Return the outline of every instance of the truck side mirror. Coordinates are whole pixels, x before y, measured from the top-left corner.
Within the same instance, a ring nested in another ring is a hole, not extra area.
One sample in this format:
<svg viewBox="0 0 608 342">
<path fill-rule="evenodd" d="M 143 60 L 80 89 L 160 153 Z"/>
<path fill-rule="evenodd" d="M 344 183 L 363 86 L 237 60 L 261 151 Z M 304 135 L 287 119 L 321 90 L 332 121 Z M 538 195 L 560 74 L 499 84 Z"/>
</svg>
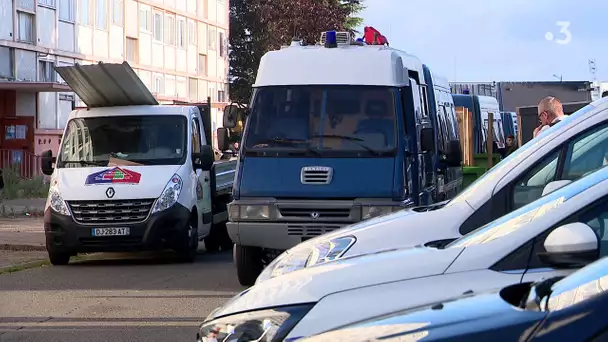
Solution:
<svg viewBox="0 0 608 342">
<path fill-rule="evenodd" d="M 224 107 L 223 122 L 223 127 L 230 129 L 236 127 L 238 118 L 238 114 L 240 110 L 236 105 L 231 104 Z"/>
<path fill-rule="evenodd" d="M 456 140 L 451 140 L 448 144 L 448 150 L 445 159 L 446 164 L 450 167 L 457 167 L 461 166 L 463 157 L 462 158 L 462 153 L 460 141 Z"/>
<path fill-rule="evenodd" d="M 54 171 L 53 164 L 55 162 L 55 158 L 52 155 L 52 150 L 48 150 L 41 153 L 41 171 L 46 175 L 52 175 L 53 171 Z"/>
<path fill-rule="evenodd" d="M 420 140 L 422 152 L 433 152 L 435 149 L 435 139 L 434 132 L 432 128 L 422 128 L 421 131 L 420 136 L 421 142 Z"/>
<path fill-rule="evenodd" d="M 196 169 L 200 169 L 204 171 L 208 171 L 212 168 L 215 158 L 214 152 L 212 147 L 208 145 L 203 145 L 200 153 L 195 153 L 192 155 L 194 168 Z"/>
<path fill-rule="evenodd" d="M 217 133 L 218 149 L 223 152 L 229 149 L 229 132 L 227 128 L 223 127 L 217 129 Z"/>
</svg>

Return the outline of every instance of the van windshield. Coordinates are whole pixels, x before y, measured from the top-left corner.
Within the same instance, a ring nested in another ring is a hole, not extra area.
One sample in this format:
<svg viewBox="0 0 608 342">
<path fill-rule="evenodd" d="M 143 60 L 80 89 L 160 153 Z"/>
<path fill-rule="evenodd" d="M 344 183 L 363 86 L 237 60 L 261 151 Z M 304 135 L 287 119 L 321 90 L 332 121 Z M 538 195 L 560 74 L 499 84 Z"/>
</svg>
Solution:
<svg viewBox="0 0 608 342">
<path fill-rule="evenodd" d="M 143 165 L 178 165 L 184 162 L 186 154 L 187 121 L 185 117 L 172 115 L 160 116 L 124 116 L 77 118 L 70 120 L 63 138 L 58 159 L 57 167 L 107 166 L 111 159 L 131 162 Z"/>
<path fill-rule="evenodd" d="M 351 155 L 361 157 L 387 155 L 394 153 L 396 145 L 396 122 L 394 89 L 386 87 L 362 86 L 281 86 L 260 88 L 255 91 L 245 139 L 245 153 L 253 152 L 259 155 L 275 155 L 285 152 L 289 154 L 293 152 L 311 153 L 315 155 Z"/>
</svg>

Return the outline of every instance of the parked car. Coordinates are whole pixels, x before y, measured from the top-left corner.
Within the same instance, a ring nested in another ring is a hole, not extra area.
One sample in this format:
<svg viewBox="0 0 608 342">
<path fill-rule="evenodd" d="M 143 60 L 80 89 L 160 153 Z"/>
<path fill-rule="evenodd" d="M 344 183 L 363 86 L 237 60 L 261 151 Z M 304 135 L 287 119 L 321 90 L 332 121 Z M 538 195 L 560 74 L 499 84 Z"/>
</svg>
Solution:
<svg viewBox="0 0 608 342">
<path fill-rule="evenodd" d="M 371 219 L 304 242 L 283 253 L 267 266 L 257 279 L 257 283 L 282 274 L 341 258 L 389 249 L 409 247 L 421 244 L 440 247 L 495 219 L 500 217 L 541 197 L 550 182 L 550 189 L 555 189 L 607 164 L 608 142 L 608 99 L 604 98 L 581 109 L 521 147 L 487 172 L 452 200 L 432 205 L 408 209 Z"/>
<path fill-rule="evenodd" d="M 490 293 L 466 294 L 451 300 L 434 303 L 424 307 L 405 310 L 369 320 L 302 340 L 308 342 L 330 341 L 335 342 L 347 341 L 351 342 L 364 341 L 416 341 L 423 338 L 424 341 L 526 341 L 530 342 L 543 341 L 564 341 L 575 342 L 608 340 L 608 322 L 605 315 L 605 309 L 608 305 L 608 258 L 603 258 L 564 278 L 556 277 L 533 283 L 515 284 Z"/>
<path fill-rule="evenodd" d="M 489 290 L 516 283 L 538 281 L 545 278 L 568 274 L 608 253 L 608 235 L 604 233 L 608 220 L 608 166 L 545 196 L 458 239 L 444 247 L 421 246 L 377 252 L 342 259 L 297 271 L 259 283 L 234 297 L 222 307 L 215 310 L 201 326 L 200 336 L 205 336 L 211 329 L 226 333 L 246 334 L 251 341 L 259 338 L 262 333 L 273 334 L 272 340 L 293 339 L 297 337 L 307 337 L 372 317 L 390 313 L 408 307 L 413 307 L 451 298 L 469 290 L 476 292 Z M 259 322 L 267 322 L 263 330 Z"/>
</svg>

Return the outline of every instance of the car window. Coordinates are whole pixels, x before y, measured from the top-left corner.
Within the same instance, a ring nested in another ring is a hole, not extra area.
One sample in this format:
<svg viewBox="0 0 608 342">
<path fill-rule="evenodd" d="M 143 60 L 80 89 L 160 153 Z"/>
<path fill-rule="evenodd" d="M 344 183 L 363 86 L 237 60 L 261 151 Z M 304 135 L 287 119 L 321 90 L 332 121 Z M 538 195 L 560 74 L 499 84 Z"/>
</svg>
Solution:
<svg viewBox="0 0 608 342">
<path fill-rule="evenodd" d="M 524 174 L 515 184 L 513 192 L 513 209 L 516 209 L 541 197 L 544 187 L 552 181 L 565 179 L 574 181 L 608 164 L 608 125 L 603 125 L 580 134 L 566 145 L 567 152 L 563 160 L 563 169 L 562 173 L 558 168 L 560 164 L 559 160 L 561 149 L 557 150 L 539 164 Z"/>
<path fill-rule="evenodd" d="M 569 276 L 553 284 L 551 288 L 552 292 L 547 301 L 547 310 L 552 311 L 561 310 L 578 303 L 588 298 L 604 292 L 608 290 L 608 258 L 603 258 L 573 273 Z"/>
<path fill-rule="evenodd" d="M 192 118 L 191 124 L 192 136 L 191 144 L 192 146 L 192 153 L 200 153 L 201 151 L 201 146 L 202 144 L 200 135 L 200 131 L 198 123 L 198 121 L 196 118 Z"/>
<path fill-rule="evenodd" d="M 541 197 L 544 188 L 547 184 L 556 179 L 559 152 L 559 150 L 552 153 L 542 161 L 524 174 L 515 184 L 513 192 L 513 209 L 519 208 Z"/>
</svg>

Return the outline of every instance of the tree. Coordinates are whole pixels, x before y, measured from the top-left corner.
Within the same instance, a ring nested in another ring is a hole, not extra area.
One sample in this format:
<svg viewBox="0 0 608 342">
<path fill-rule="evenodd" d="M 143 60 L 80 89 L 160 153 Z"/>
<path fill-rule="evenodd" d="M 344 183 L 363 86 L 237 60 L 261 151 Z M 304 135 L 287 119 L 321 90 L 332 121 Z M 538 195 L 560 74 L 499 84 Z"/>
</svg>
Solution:
<svg viewBox="0 0 608 342">
<path fill-rule="evenodd" d="M 314 44 L 319 41 L 321 32 L 331 30 L 348 30 L 352 32 L 360 25 L 363 19 L 351 16 L 363 10 L 362 0 L 230 0 L 230 35 L 229 40 L 230 50 L 229 54 L 230 68 L 230 97 L 232 101 L 239 103 L 248 103 L 252 91 L 251 87 L 255 80 L 257 69 L 264 53 L 268 51 L 278 49 L 283 45 L 287 45 L 295 37 L 302 39 L 308 44 Z"/>
</svg>

